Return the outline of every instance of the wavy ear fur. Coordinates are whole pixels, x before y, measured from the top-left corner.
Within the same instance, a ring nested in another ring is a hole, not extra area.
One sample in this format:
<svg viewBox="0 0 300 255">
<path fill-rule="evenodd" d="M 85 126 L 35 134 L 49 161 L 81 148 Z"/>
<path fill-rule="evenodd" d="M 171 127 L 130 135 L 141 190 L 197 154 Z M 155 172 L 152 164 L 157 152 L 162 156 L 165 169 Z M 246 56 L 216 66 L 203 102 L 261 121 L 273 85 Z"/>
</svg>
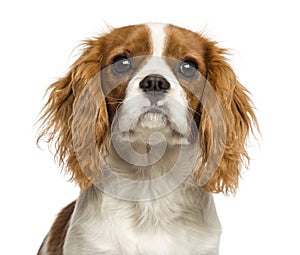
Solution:
<svg viewBox="0 0 300 255">
<path fill-rule="evenodd" d="M 211 192 L 235 192 L 238 185 L 238 181 L 243 161 L 249 159 L 246 149 L 246 140 L 250 130 L 252 130 L 253 126 L 257 127 L 257 122 L 251 101 L 248 95 L 248 91 L 239 83 L 234 72 L 225 59 L 226 50 L 218 48 L 214 42 L 207 41 L 206 46 L 206 54 L 205 58 L 207 65 L 207 76 L 209 83 L 213 88 L 223 108 L 226 130 L 226 141 L 220 141 L 220 146 L 222 142 L 225 147 L 223 156 L 215 172 L 209 180 L 204 186 L 204 190 Z M 212 145 L 212 136 L 208 116 L 204 109 L 200 126 L 200 135 L 201 139 L 200 143 L 203 153 L 203 158 L 206 159 L 210 156 Z M 205 159 L 196 175 L 196 179 L 200 177 L 205 167 Z"/>
<path fill-rule="evenodd" d="M 87 41 L 85 50 L 81 56 L 72 66 L 68 73 L 48 88 L 49 98 L 45 106 L 40 120 L 42 124 L 38 142 L 44 137 L 48 143 L 54 142 L 56 152 L 55 156 L 66 171 L 71 174 L 71 180 L 75 180 L 81 188 L 86 188 L 91 184 L 91 180 L 86 176 L 101 177 L 101 172 L 98 165 L 99 155 L 89 147 L 90 139 L 96 138 L 96 145 L 104 154 L 107 147 L 107 137 L 109 130 L 109 121 L 105 104 L 101 97 L 100 82 L 97 76 L 101 68 L 101 60 L 105 47 L 105 36 L 96 39 Z M 237 186 L 243 160 L 249 158 L 245 148 L 246 140 L 249 133 L 253 126 L 258 127 L 252 104 L 248 96 L 248 92 L 238 81 L 236 76 L 224 57 L 226 50 L 218 48 L 215 43 L 207 40 L 205 44 L 205 60 L 207 67 L 207 77 L 210 84 L 214 89 L 222 105 L 226 124 L 226 141 L 220 141 L 226 146 L 220 163 L 212 176 L 203 187 L 208 192 L 235 192 Z M 204 108 L 199 129 L 203 163 L 195 175 L 196 180 L 200 178 L 204 170 L 206 161 L 212 153 L 218 153 L 219 149 L 211 138 L 212 134 L 211 125 L 208 115 Z M 82 95 L 94 97 L 94 100 L 84 100 L 88 102 L 103 102 L 96 110 L 94 105 L 81 104 Z M 79 106 L 75 110 L 80 112 L 81 118 L 74 120 L 74 111 L 79 101 Z M 78 161 L 78 148 L 83 160 Z M 100 170 L 96 174 L 89 171 Z M 92 135 L 87 136 L 88 132 Z"/>
<path fill-rule="evenodd" d="M 87 89 L 91 92 L 93 96 L 99 97 L 101 93 L 99 83 L 95 83 L 95 78 L 99 72 L 101 67 L 100 65 L 104 47 L 104 36 L 94 40 L 90 40 L 85 43 L 85 48 L 81 56 L 71 67 L 66 76 L 54 83 L 48 88 L 49 98 L 43 109 L 42 115 L 40 121 L 42 122 L 41 129 L 37 142 L 39 143 L 44 137 L 48 143 L 54 142 L 56 152 L 55 156 L 66 171 L 71 174 L 71 180 L 75 180 L 81 188 L 88 187 L 91 183 L 87 177 L 85 172 L 82 171 L 82 163 L 85 168 L 87 164 L 95 164 L 95 160 L 89 160 L 92 156 L 87 148 L 84 152 L 87 155 L 86 162 L 78 162 L 76 155 L 78 149 L 74 150 L 74 135 L 79 140 L 83 141 L 87 138 L 86 134 L 90 128 L 91 123 L 85 118 L 78 119 L 74 124 L 74 109 L 82 93 L 86 93 Z M 102 104 L 94 113 L 94 131 L 96 138 L 96 144 L 100 147 L 105 144 L 106 137 L 108 130 L 108 118 L 105 104 Z M 84 107 L 79 106 L 77 110 L 83 110 Z M 84 112 L 80 115 L 84 117 Z M 93 169 L 92 165 L 89 169 Z"/>
</svg>

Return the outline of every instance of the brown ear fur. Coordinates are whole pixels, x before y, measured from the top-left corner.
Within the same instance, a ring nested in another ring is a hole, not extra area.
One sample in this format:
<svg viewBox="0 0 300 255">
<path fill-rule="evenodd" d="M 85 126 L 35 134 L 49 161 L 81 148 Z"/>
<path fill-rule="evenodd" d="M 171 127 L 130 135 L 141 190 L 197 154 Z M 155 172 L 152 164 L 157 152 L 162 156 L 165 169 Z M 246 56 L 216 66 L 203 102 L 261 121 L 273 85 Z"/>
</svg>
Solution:
<svg viewBox="0 0 300 255">
<path fill-rule="evenodd" d="M 71 173 L 71 180 L 75 180 L 81 188 L 86 188 L 92 183 L 87 176 L 87 171 L 99 168 L 97 158 L 89 148 L 76 144 L 76 151 L 74 147 L 74 134 L 78 141 L 83 141 L 83 145 L 88 145 L 91 136 L 86 136 L 87 130 L 92 131 L 99 149 L 105 149 L 107 143 L 106 139 L 109 131 L 109 123 L 105 104 L 101 105 L 93 114 L 92 118 L 95 122 L 91 124 L 91 118 L 85 117 L 85 107 L 81 107 L 83 118 L 73 123 L 74 115 L 74 109 L 82 93 L 90 91 L 90 95 L 96 97 L 94 101 L 101 100 L 98 84 L 93 82 L 101 68 L 100 64 L 105 46 L 105 36 L 94 40 L 86 41 L 86 48 L 81 56 L 72 66 L 66 76 L 60 79 L 49 87 L 49 98 L 46 104 L 41 118 L 42 124 L 38 142 L 45 137 L 48 143 L 55 142 L 56 156 L 67 172 Z M 207 77 L 210 84 L 214 89 L 223 107 L 226 126 L 226 137 L 224 154 L 215 172 L 205 185 L 204 190 L 211 192 L 234 192 L 237 187 L 242 163 L 244 158 L 249 159 L 245 147 L 246 139 L 253 125 L 257 126 L 254 111 L 246 89 L 239 83 L 233 71 L 226 61 L 224 55 L 226 51 L 217 47 L 214 43 L 207 40 L 205 44 L 205 59 L 207 66 Z M 196 174 L 196 180 L 200 178 L 205 168 L 205 161 L 213 150 L 212 136 L 209 118 L 204 109 L 199 130 L 200 134 L 203 162 Z M 82 149 L 85 160 L 79 163 L 77 157 L 77 148 Z M 97 176 L 94 172 L 91 176 Z"/>
<path fill-rule="evenodd" d="M 235 74 L 225 59 L 226 50 L 218 48 L 214 42 L 207 41 L 206 46 L 206 60 L 208 71 L 207 76 L 209 83 L 213 88 L 223 108 L 226 128 L 226 141 L 223 141 L 225 147 L 223 156 L 219 165 L 210 179 L 204 186 L 204 189 L 209 192 L 235 192 L 238 185 L 238 180 L 240 175 L 241 167 L 244 159 L 249 159 L 248 155 L 245 148 L 247 137 L 253 126 L 257 127 L 257 123 L 252 104 L 249 98 L 247 90 L 238 82 Z M 201 122 L 200 131 L 201 142 L 200 142 L 203 153 L 203 157 L 204 161 L 196 175 L 196 179 L 199 179 L 205 167 L 205 161 L 209 156 L 210 148 L 212 148 L 211 133 L 208 115 L 204 110 Z"/>
<path fill-rule="evenodd" d="M 85 43 L 86 48 L 81 56 L 71 67 L 67 75 L 48 87 L 49 98 L 43 109 L 43 114 L 40 119 L 42 122 L 40 134 L 37 143 L 44 137 L 48 143 L 54 142 L 56 152 L 55 156 L 66 171 L 71 174 L 71 180 L 75 180 L 82 189 L 90 185 L 90 180 L 86 177 L 86 173 L 82 171 L 82 162 L 79 163 L 76 156 L 77 151 L 74 150 L 73 137 L 75 132 L 78 139 L 84 141 L 88 127 L 90 123 L 85 121 L 84 119 L 73 126 L 74 110 L 76 104 L 80 96 L 88 86 L 93 95 L 99 97 L 99 83 L 94 86 L 90 84 L 92 80 L 100 71 L 100 64 L 104 46 L 104 38 L 102 37 L 95 40 L 90 40 Z M 96 142 L 99 147 L 104 143 L 108 129 L 108 119 L 105 105 L 103 104 L 97 110 L 95 118 L 95 129 Z"/>
</svg>

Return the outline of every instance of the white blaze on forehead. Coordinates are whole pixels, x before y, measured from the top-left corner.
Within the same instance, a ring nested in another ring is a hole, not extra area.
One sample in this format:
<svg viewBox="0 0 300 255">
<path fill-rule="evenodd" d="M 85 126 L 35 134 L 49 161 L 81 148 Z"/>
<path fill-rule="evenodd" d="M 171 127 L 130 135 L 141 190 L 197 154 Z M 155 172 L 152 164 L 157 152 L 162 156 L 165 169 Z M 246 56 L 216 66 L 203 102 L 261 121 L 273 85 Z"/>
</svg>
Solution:
<svg viewBox="0 0 300 255">
<path fill-rule="evenodd" d="M 148 26 L 150 30 L 152 46 L 153 50 L 153 56 L 162 56 L 163 51 L 164 47 L 165 39 L 166 35 L 165 31 L 165 27 L 166 25 L 154 23 L 146 25 Z"/>
</svg>

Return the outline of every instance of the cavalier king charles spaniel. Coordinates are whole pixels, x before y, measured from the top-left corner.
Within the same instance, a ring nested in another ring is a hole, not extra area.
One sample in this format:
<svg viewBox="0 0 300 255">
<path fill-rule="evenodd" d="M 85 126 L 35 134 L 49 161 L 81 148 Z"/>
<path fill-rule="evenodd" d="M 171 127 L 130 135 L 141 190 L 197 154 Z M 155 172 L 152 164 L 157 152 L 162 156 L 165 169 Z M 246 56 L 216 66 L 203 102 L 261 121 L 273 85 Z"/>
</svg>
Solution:
<svg viewBox="0 0 300 255">
<path fill-rule="evenodd" d="M 80 187 L 81 191 L 78 199 L 61 210 L 39 249 L 38 255 L 53 255 L 148 254 L 213 255 L 218 254 L 221 229 L 214 203 L 212 193 L 222 192 L 226 194 L 236 191 L 243 161 L 249 158 L 245 148 L 248 134 L 257 123 L 248 91 L 240 84 L 233 70 L 226 61 L 226 50 L 221 48 L 201 34 L 169 24 L 143 24 L 117 28 L 99 37 L 85 41 L 83 52 L 64 77 L 49 86 L 49 98 L 44 108 L 41 119 L 42 123 L 39 138 L 54 143 L 57 158 L 63 168 Z"/>
</svg>

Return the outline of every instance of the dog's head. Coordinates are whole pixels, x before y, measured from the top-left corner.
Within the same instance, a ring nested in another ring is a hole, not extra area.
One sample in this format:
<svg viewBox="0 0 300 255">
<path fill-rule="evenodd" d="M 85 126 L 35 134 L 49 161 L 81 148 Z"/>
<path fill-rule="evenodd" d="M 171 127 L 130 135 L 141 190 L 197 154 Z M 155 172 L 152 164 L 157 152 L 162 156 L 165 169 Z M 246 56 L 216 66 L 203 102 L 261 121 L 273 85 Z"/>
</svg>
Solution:
<svg viewBox="0 0 300 255">
<path fill-rule="evenodd" d="M 80 57 L 72 66 L 67 74 L 49 87 L 49 98 L 44 109 L 41 137 L 47 136 L 49 142 L 55 140 L 57 155 L 60 161 L 72 175 L 73 179 L 83 188 L 88 187 L 92 181 L 89 175 L 97 176 L 104 182 L 99 160 L 108 158 L 112 151 L 116 152 L 126 142 L 138 148 L 143 143 L 148 153 L 149 139 L 159 139 L 155 143 L 160 144 L 161 140 L 152 134 L 161 133 L 168 147 L 195 145 L 199 148 L 198 162 L 193 170 L 194 183 L 203 185 L 204 190 L 212 192 L 228 192 L 236 189 L 243 159 L 248 157 L 245 147 L 245 142 L 249 131 L 256 122 L 254 112 L 246 90 L 238 81 L 232 69 L 225 60 L 226 50 L 217 47 L 215 42 L 210 41 L 201 35 L 188 30 L 171 25 L 150 24 L 129 26 L 116 29 L 98 38 L 86 42 L 84 51 Z M 203 182 L 199 181 L 206 170 L 210 177 Z M 135 162 L 129 162 L 132 166 Z"/>
</svg>

